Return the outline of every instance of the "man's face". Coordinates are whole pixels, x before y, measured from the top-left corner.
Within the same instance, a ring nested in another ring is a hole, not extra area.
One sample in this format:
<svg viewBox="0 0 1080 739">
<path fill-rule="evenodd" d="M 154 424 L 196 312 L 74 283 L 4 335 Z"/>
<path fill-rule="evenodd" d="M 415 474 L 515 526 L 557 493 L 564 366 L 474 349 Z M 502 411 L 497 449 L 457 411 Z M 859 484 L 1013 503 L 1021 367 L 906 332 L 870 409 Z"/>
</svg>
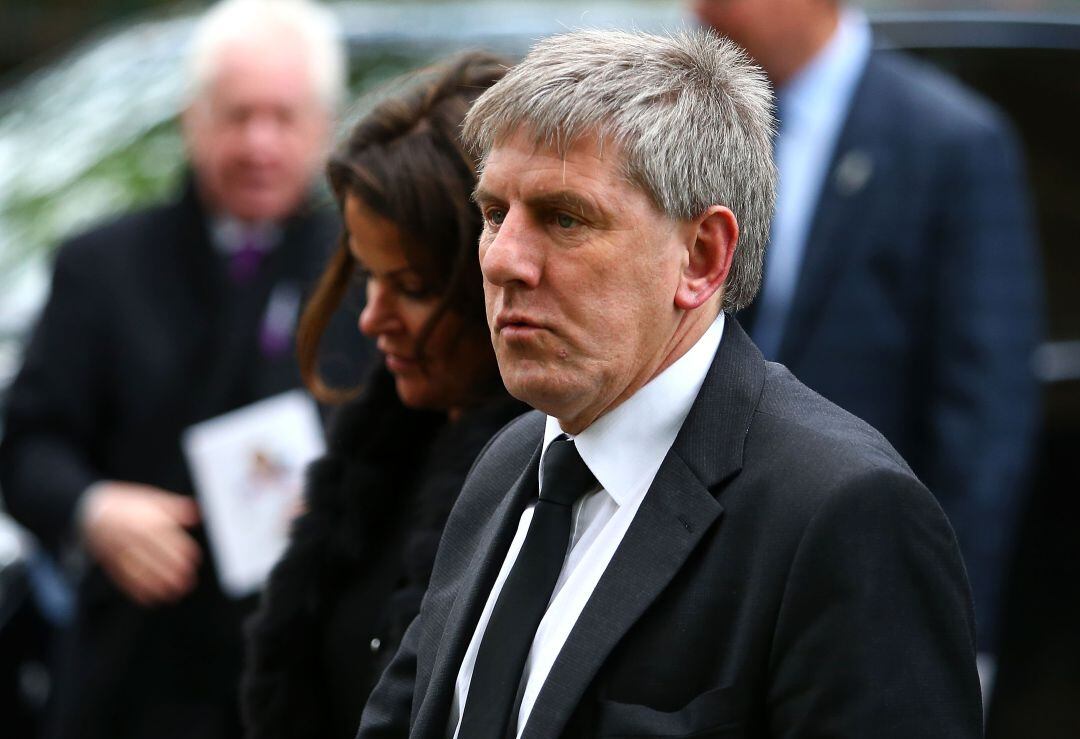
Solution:
<svg viewBox="0 0 1080 739">
<path fill-rule="evenodd" d="M 486 224 L 479 243 L 488 319 L 502 378 L 511 394 L 560 420 L 566 431 L 577 432 L 635 392 L 659 371 L 671 352 L 680 315 L 673 301 L 687 254 L 688 225 L 664 216 L 644 193 L 620 174 L 621 153 L 610 144 L 601 148 L 595 138 L 582 138 L 563 156 L 552 150 L 536 148 L 528 136 L 519 134 L 496 145 L 489 154 L 476 193 Z"/>
<path fill-rule="evenodd" d="M 200 97 L 184 114 L 185 137 L 201 193 L 211 208 L 248 221 L 280 220 L 290 214 L 303 198 L 323 158 L 330 128 L 329 114 L 324 104 L 317 99 L 302 50 L 286 42 L 272 53 L 265 49 L 234 45 L 223 50 L 217 60 L 217 72 Z"/>
<path fill-rule="evenodd" d="M 775 86 L 783 86 L 820 52 L 834 35 L 841 14 L 841 0 L 692 0 L 691 5 L 693 11 L 701 23 L 743 47 L 762 68 Z"/>
<path fill-rule="evenodd" d="M 806 4 L 800 0 L 692 0 L 690 4 L 694 14 L 702 24 L 729 38 L 744 48 L 756 59 L 768 58 L 776 48 L 784 43 L 787 37 L 786 27 L 790 25 L 790 16 L 797 15 Z"/>
</svg>

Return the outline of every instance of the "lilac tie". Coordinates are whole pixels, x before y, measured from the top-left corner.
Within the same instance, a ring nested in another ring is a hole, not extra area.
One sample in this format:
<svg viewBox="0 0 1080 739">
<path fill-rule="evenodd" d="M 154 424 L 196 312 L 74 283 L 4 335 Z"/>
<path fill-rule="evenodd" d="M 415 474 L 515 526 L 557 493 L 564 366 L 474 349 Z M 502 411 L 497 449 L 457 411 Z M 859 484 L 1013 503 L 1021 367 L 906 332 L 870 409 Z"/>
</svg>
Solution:
<svg viewBox="0 0 1080 739">
<path fill-rule="evenodd" d="M 231 255 L 229 263 L 229 277 L 235 285 L 246 285 L 257 275 L 263 260 L 265 250 L 254 230 L 249 229 L 244 232 L 243 240 L 240 247 Z"/>
<path fill-rule="evenodd" d="M 280 358 L 285 356 L 291 351 L 293 344 L 293 334 L 300 303 L 299 290 L 293 285 L 287 283 L 276 286 L 269 299 L 259 331 L 259 345 L 264 358 Z"/>
</svg>

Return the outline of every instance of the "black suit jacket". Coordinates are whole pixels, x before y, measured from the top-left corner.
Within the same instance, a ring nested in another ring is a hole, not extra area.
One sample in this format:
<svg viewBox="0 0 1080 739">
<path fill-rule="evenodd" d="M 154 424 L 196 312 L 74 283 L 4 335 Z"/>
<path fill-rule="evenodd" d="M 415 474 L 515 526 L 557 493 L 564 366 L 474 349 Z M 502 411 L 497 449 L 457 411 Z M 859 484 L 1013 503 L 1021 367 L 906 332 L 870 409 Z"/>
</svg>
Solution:
<svg viewBox="0 0 1080 739">
<path fill-rule="evenodd" d="M 300 384 L 293 348 L 268 356 L 259 349 L 258 333 L 270 296 L 275 290 L 307 291 L 319 273 L 339 231 L 336 218 L 310 209 L 285 224 L 282 242 L 267 258 L 257 279 L 240 292 L 227 281 L 225 258 L 211 245 L 205 218 L 191 185 L 177 202 L 133 214 L 73 239 L 58 251 L 51 295 L 28 346 L 23 367 L 10 389 L 0 456 L 0 485 L 10 512 L 54 551 L 74 542 L 73 523 L 77 501 L 90 484 L 105 479 L 145 483 L 188 495 L 193 489 L 180 447 L 180 432 L 190 425 Z M 61 674 L 60 736 L 97 737 L 160 736 L 164 724 L 185 735 L 215 736 L 222 726 L 235 726 L 235 696 L 241 656 L 240 622 L 252 603 L 231 601 L 220 593 L 204 536 L 195 531 L 205 554 L 196 591 L 173 606 L 144 609 L 125 598 L 99 569 L 91 568 L 80 583 L 78 622 L 67 653 L 71 666 Z M 360 364 L 366 344 L 353 326 L 335 328 L 334 350 Z"/>
<path fill-rule="evenodd" d="M 658 736 L 894 738 L 977 738 L 981 729 L 979 686 L 974 664 L 973 623 L 968 587 L 953 533 L 935 500 L 876 431 L 799 384 L 782 366 L 768 363 L 731 318 L 704 385 L 630 528 L 562 649 L 523 731 L 524 737 Z M 524 507 L 534 496 L 544 418 L 535 412 L 512 424 L 480 455 L 448 523 L 424 605 L 365 709 L 358 737 L 444 737 L 458 668 Z"/>
<path fill-rule="evenodd" d="M 941 502 L 956 531 L 974 589 L 981 647 L 993 651 L 1001 589 L 1038 423 L 1038 388 L 1030 365 L 1041 327 L 1041 295 L 1034 235 L 1018 142 L 1003 116 L 986 101 L 935 70 L 894 52 L 874 52 L 858 85 L 819 196 L 778 359 L 810 387 L 881 431 Z M 739 318 L 753 332 L 753 308 Z"/>
</svg>

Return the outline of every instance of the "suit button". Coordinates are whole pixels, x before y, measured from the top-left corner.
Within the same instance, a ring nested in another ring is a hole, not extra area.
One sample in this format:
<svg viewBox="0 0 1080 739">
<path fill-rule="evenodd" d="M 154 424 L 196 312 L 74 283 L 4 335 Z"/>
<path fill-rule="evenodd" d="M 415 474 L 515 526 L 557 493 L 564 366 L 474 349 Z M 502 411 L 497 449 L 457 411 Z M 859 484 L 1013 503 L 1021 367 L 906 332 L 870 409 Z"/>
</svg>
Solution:
<svg viewBox="0 0 1080 739">
<path fill-rule="evenodd" d="M 373 654 L 378 653 L 381 647 L 381 640 L 378 638 L 373 638 L 370 642 L 370 649 Z"/>
</svg>

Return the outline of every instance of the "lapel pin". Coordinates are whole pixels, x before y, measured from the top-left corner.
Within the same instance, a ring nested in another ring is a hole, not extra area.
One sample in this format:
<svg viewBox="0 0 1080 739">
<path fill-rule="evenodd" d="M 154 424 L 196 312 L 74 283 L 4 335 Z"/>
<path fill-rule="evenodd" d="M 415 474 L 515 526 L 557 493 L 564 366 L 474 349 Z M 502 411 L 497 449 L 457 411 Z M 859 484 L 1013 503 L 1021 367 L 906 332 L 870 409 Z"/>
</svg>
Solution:
<svg viewBox="0 0 1080 739">
<path fill-rule="evenodd" d="M 873 160 L 867 152 L 860 150 L 852 150 L 844 154 L 835 168 L 834 175 L 835 186 L 841 195 L 846 196 L 854 195 L 864 188 L 872 176 L 874 165 Z"/>
</svg>

